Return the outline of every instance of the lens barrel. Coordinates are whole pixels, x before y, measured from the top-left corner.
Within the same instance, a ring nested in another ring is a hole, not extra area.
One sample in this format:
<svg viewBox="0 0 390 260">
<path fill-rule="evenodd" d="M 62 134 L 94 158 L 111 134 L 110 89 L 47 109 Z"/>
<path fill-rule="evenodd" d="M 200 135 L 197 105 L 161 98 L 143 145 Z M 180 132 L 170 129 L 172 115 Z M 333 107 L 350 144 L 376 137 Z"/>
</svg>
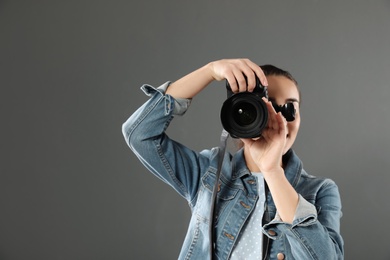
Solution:
<svg viewBox="0 0 390 260">
<path fill-rule="evenodd" d="M 266 105 L 261 96 L 255 93 L 247 92 L 241 92 L 231 95 L 223 104 L 220 116 L 223 127 L 233 138 L 253 138 L 261 136 L 262 130 L 266 127 L 268 119 L 268 111 Z"/>
</svg>

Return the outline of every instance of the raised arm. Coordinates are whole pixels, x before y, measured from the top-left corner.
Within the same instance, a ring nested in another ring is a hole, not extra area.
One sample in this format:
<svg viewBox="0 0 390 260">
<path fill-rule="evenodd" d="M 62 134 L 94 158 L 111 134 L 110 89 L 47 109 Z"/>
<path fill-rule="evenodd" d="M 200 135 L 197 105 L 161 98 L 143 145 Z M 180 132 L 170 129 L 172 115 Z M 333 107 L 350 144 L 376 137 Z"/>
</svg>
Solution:
<svg viewBox="0 0 390 260">
<path fill-rule="evenodd" d="M 267 80 L 263 72 L 259 66 L 248 59 L 224 59 L 209 63 L 183 77 L 170 85 L 166 93 L 176 98 L 192 98 L 205 88 L 210 83 L 215 80 L 219 81 L 227 79 L 234 93 L 235 92 L 252 91 L 254 88 L 256 83 L 255 74 L 260 79 L 263 85 L 268 85 Z M 248 84 L 246 81 L 244 75 L 248 78 Z"/>
</svg>

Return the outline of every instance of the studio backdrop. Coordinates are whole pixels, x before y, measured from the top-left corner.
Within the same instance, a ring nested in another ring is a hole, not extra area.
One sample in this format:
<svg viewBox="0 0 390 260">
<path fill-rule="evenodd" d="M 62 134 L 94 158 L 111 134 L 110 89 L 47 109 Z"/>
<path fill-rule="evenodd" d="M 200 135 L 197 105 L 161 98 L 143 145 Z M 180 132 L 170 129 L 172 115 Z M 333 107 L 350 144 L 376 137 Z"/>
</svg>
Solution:
<svg viewBox="0 0 390 260">
<path fill-rule="evenodd" d="M 390 102 L 390 4 L 389 0 L 325 1 L 318 0 L 268 1 L 257 0 L 143 1 L 12 1 L 2 0 L 0 4 L 0 94 L 1 134 L 0 153 L 0 260 L 135 259 L 177 259 L 189 223 L 190 210 L 184 199 L 146 170 L 127 146 L 121 132 L 122 123 L 149 98 L 139 89 L 145 82 L 157 87 L 167 81 L 173 81 L 213 60 L 225 58 L 249 58 L 259 64 L 270 63 L 290 71 L 298 81 L 302 95 L 301 113 L 302 123 L 294 148 L 310 174 L 333 179 L 339 186 L 343 207 L 341 232 L 345 241 L 345 259 L 390 259 L 388 247 L 390 180 Z M 197 151 L 219 145 L 219 138 L 222 128 L 218 113 L 226 96 L 224 82 L 214 83 L 194 99 L 186 115 L 175 119 L 167 134 Z"/>
</svg>

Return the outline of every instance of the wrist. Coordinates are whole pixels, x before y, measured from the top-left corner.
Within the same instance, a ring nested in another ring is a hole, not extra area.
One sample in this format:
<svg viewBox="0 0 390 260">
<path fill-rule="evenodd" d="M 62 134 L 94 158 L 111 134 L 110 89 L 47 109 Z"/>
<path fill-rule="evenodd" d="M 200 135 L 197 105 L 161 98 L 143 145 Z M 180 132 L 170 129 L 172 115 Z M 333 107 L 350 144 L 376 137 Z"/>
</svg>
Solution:
<svg viewBox="0 0 390 260">
<path fill-rule="evenodd" d="M 264 170 L 261 171 L 264 177 L 264 178 L 269 179 L 273 179 L 278 178 L 282 176 L 285 177 L 284 170 L 281 166 L 278 166 L 278 167 L 270 169 Z"/>
<path fill-rule="evenodd" d="M 213 61 L 211 62 L 210 62 L 205 65 L 201 68 L 206 74 L 208 78 L 209 82 L 216 80 L 217 80 L 214 72 L 214 64 L 215 62 Z"/>
<path fill-rule="evenodd" d="M 212 80 L 220 81 L 225 79 L 222 72 L 227 69 L 222 66 L 224 65 L 221 59 L 216 61 L 209 62 L 206 66 L 205 66 Z"/>
</svg>

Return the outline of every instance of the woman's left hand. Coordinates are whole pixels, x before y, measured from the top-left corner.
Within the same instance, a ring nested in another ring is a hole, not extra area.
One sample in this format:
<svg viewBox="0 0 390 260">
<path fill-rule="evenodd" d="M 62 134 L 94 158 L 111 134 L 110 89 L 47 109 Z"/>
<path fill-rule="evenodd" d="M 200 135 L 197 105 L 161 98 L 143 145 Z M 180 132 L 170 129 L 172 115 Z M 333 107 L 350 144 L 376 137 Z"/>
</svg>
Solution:
<svg viewBox="0 0 390 260">
<path fill-rule="evenodd" d="M 276 171 L 280 169 L 281 167 L 283 151 L 286 144 L 287 128 L 287 121 L 280 112 L 276 113 L 275 109 L 273 108 L 272 103 L 265 98 L 262 99 L 266 103 L 268 111 L 268 121 L 267 126 L 262 132 L 261 137 L 257 138 L 249 139 L 241 139 L 244 143 L 246 148 L 244 149 L 249 149 L 249 152 L 254 162 L 258 167 L 263 174 Z"/>
</svg>

